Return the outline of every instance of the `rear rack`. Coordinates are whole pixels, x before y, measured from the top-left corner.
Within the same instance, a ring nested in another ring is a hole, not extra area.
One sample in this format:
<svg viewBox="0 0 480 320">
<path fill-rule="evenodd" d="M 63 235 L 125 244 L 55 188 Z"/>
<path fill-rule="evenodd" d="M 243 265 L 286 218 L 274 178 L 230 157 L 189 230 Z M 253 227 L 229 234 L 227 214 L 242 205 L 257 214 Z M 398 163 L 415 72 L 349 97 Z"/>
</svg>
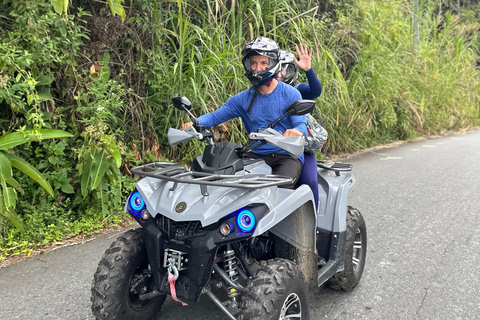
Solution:
<svg viewBox="0 0 480 320">
<path fill-rule="evenodd" d="M 318 160 L 317 163 L 317 167 L 319 167 L 323 169 L 335 171 L 335 175 L 339 176 L 341 171 L 350 171 L 352 170 L 352 166 L 351 164 L 347 164 L 335 162 L 326 161 Z"/>
<path fill-rule="evenodd" d="M 294 181 L 289 177 L 277 175 L 252 174 L 244 175 L 222 175 L 210 173 L 192 171 L 187 169 L 184 165 L 177 163 L 155 162 L 130 169 L 131 173 L 142 176 L 146 176 L 168 181 L 175 182 L 170 191 L 174 191 L 178 186 L 179 183 L 192 184 L 200 185 L 201 191 L 204 196 L 208 196 L 207 186 L 211 186 L 237 188 L 258 189 L 289 184 Z"/>
</svg>

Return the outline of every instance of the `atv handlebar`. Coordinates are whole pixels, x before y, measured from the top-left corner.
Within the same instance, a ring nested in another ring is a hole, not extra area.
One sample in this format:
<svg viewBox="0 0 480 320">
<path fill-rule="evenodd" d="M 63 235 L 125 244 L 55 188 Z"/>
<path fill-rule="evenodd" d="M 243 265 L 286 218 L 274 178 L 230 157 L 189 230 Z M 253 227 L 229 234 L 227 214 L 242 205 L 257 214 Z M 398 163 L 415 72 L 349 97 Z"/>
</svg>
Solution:
<svg viewBox="0 0 480 320">
<path fill-rule="evenodd" d="M 305 139 L 303 136 L 283 136 L 283 134 L 273 129 L 281 120 L 288 116 L 297 116 L 304 115 L 312 111 L 315 106 L 315 101 L 311 100 L 296 100 L 287 108 L 284 114 L 270 123 L 267 129 L 259 129 L 257 133 L 250 133 L 248 143 L 241 149 L 239 149 L 238 154 L 240 156 L 251 150 L 267 143 L 280 148 L 289 153 L 292 157 L 297 158 L 303 155 L 304 151 Z M 205 140 L 210 145 L 214 145 L 213 132 L 203 126 L 198 124 L 198 119 L 190 112 L 191 104 L 189 100 L 185 97 L 176 97 L 171 100 L 177 109 L 185 111 L 192 120 L 193 125 L 182 131 L 170 128 L 168 133 L 169 143 L 172 148 L 180 143 L 188 141 L 194 137 L 201 141 Z"/>
</svg>

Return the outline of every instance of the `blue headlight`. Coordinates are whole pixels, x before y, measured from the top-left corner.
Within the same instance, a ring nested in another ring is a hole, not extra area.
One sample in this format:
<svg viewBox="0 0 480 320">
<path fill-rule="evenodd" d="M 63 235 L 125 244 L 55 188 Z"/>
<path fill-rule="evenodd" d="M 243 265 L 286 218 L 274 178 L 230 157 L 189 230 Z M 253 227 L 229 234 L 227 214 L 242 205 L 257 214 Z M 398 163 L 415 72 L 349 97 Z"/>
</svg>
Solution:
<svg viewBox="0 0 480 320">
<path fill-rule="evenodd" d="M 129 199 L 129 205 L 132 210 L 133 211 L 137 213 L 141 211 L 145 206 L 145 203 L 139 192 L 135 192 L 133 193 L 132 193 Z"/>
<path fill-rule="evenodd" d="M 252 231 L 255 226 L 256 221 L 255 218 L 254 214 L 249 210 L 244 209 L 239 212 L 237 216 L 236 221 L 237 226 L 241 232 L 245 232 L 244 233 Z"/>
</svg>

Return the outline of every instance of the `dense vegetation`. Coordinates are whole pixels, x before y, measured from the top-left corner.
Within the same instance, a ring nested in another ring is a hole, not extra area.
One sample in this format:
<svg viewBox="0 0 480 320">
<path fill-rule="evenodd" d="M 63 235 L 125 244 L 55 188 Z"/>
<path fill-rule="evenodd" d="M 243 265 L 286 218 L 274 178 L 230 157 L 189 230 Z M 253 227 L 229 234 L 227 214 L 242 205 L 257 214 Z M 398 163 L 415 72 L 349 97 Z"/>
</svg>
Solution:
<svg viewBox="0 0 480 320">
<path fill-rule="evenodd" d="M 324 87 L 323 93 L 317 100 L 330 138 L 323 150 L 325 155 L 340 154 L 398 140 L 408 140 L 478 125 L 480 117 L 479 28 L 480 6 L 473 1 L 434 0 L 350 1 L 316 0 L 176 1 L 132 0 L 119 7 L 121 0 L 98 1 L 84 0 L 33 0 L 23 1 L 5 0 L 0 6 L 0 192 L 0 259 L 81 233 L 91 233 L 102 227 L 125 220 L 121 205 L 135 184 L 128 168 L 152 160 L 189 162 L 203 147 L 195 142 L 172 149 L 168 147 L 166 134 L 169 127 L 177 127 L 188 118 L 171 107 L 171 97 L 187 96 L 194 105 L 194 113 L 198 115 L 216 109 L 232 95 L 248 87 L 241 65 L 240 51 L 246 41 L 261 34 L 273 38 L 284 48 L 293 51 L 296 43 L 303 42 L 314 49 L 313 67 Z M 238 120 L 216 128 L 216 138 L 244 142 L 246 136 Z"/>
</svg>

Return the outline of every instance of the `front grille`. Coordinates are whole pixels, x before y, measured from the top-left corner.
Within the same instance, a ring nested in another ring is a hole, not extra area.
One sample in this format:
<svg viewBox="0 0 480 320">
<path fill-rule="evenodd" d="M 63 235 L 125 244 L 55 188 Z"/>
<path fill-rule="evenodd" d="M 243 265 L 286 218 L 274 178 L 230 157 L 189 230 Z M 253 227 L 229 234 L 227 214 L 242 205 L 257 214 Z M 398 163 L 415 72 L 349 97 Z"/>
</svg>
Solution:
<svg viewBox="0 0 480 320">
<path fill-rule="evenodd" d="M 173 240 L 183 241 L 191 237 L 200 236 L 206 234 L 206 230 L 202 227 L 200 221 L 175 221 L 164 216 L 158 214 L 157 223 L 158 227 L 164 231 L 168 236 L 169 239 L 175 239 Z"/>
</svg>

